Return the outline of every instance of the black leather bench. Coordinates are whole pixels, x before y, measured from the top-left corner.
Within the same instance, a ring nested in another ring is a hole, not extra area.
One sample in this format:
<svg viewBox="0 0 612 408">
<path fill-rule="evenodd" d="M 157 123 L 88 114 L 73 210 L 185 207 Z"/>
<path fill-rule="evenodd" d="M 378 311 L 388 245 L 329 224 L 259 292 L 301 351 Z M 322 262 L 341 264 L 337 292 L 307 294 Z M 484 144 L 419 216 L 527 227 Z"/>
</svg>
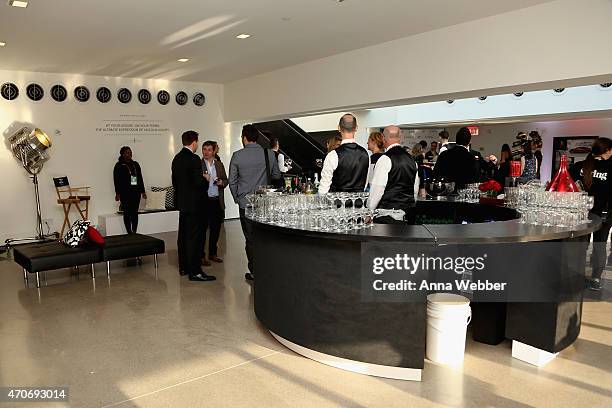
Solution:
<svg viewBox="0 0 612 408">
<path fill-rule="evenodd" d="M 36 285 L 40 288 L 40 272 L 84 265 L 90 265 L 92 278 L 95 279 L 95 263 L 102 262 L 107 262 L 107 274 L 110 274 L 110 261 L 150 255 L 154 256 L 156 271 L 158 266 L 157 255 L 165 252 L 165 245 L 163 240 L 140 234 L 106 236 L 104 246 L 84 244 L 72 249 L 59 241 L 19 245 L 13 248 L 13 260 L 23 268 L 24 280 L 28 283 L 28 273 L 36 273 Z"/>
<path fill-rule="evenodd" d="M 133 258 L 143 256 L 153 255 L 156 270 L 158 266 L 157 255 L 165 252 L 165 244 L 163 240 L 145 235 L 137 234 L 129 234 L 127 235 L 121 235 L 105 237 L 105 243 L 102 249 L 102 260 L 106 262 L 107 266 L 107 275 L 110 275 L 110 261 L 124 259 Z"/>
<path fill-rule="evenodd" d="M 91 265 L 92 278 L 95 278 L 95 270 L 93 265 L 100 261 L 102 255 L 101 246 L 86 244 L 75 248 L 71 248 L 62 243 L 57 241 L 52 242 L 48 242 L 20 245 L 13 247 L 13 258 L 15 262 L 22 266 L 24 275 L 24 280 L 28 282 L 28 273 L 36 273 L 36 279 L 37 287 L 40 287 L 40 273 L 49 270 L 59 269 L 83 265 Z"/>
</svg>

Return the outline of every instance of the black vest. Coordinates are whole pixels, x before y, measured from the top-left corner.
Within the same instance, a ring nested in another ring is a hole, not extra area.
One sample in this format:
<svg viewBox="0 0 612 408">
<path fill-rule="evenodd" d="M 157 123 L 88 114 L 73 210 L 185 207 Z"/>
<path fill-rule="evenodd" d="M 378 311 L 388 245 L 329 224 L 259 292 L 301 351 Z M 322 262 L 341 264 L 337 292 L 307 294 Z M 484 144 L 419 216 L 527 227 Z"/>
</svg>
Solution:
<svg viewBox="0 0 612 408">
<path fill-rule="evenodd" d="M 415 161 L 410 154 L 405 151 L 401 146 L 395 146 L 384 154 L 391 160 L 391 169 L 388 174 L 388 181 L 383 195 L 378 205 L 378 208 L 385 209 L 406 209 L 414 206 L 415 201 L 414 196 L 414 185 L 418 169 Z"/>
<path fill-rule="evenodd" d="M 331 192 L 363 192 L 366 185 L 369 166 L 369 158 L 366 150 L 356 143 L 346 143 L 335 149 L 338 157 L 338 166 L 334 172 L 330 189 Z"/>
</svg>

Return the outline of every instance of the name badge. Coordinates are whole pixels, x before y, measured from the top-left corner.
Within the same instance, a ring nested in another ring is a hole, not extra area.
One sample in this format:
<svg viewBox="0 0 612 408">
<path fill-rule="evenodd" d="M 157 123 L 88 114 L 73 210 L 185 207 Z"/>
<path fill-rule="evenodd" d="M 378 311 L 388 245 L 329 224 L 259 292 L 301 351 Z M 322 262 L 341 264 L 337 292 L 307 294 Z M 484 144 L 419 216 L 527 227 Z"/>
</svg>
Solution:
<svg viewBox="0 0 612 408">
<path fill-rule="evenodd" d="M 131 176 L 131 185 L 133 186 L 137 186 L 138 182 L 137 184 L 137 177 L 135 176 Z"/>
</svg>

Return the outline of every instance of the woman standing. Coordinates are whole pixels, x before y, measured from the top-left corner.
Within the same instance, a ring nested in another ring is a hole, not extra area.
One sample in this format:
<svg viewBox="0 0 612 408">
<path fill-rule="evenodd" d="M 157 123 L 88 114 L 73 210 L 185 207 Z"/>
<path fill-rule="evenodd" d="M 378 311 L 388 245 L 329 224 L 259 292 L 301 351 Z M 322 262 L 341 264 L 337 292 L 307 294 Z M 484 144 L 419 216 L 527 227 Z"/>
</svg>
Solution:
<svg viewBox="0 0 612 408">
<path fill-rule="evenodd" d="M 496 175 L 495 179 L 503 186 L 505 185 L 506 178 L 510 176 L 510 163 L 512 160 L 512 153 L 509 144 L 503 144 L 501 149 L 499 162 L 497 168 Z"/>
<path fill-rule="evenodd" d="M 521 145 L 523 152 L 521 159 L 521 181 L 526 182 L 537 178 L 538 160 L 532 152 L 532 141 L 527 141 Z"/>
<path fill-rule="evenodd" d="M 368 148 L 372 153 L 370 157 L 370 164 L 375 165 L 378 159 L 383 155 L 384 151 L 383 136 L 381 132 L 373 132 L 369 135 L 367 144 Z"/>
<path fill-rule="evenodd" d="M 120 155 L 118 161 L 115 165 L 113 173 L 114 177 L 114 183 L 116 195 L 115 200 L 120 202 L 120 209 L 122 210 L 125 227 L 128 234 L 136 233 L 138 224 L 138 211 L 141 195 L 145 200 L 147 197 L 145 191 L 143 178 L 140 166 L 136 161 L 132 160 L 132 152 L 129 146 L 125 146 L 120 149 Z"/>
<path fill-rule="evenodd" d="M 410 152 L 413 158 L 417 163 L 419 166 L 423 164 L 424 160 L 424 156 L 422 144 L 418 143 L 413 146 L 413 147 L 411 152 Z"/>
<path fill-rule="evenodd" d="M 603 137 L 597 139 L 593 144 L 591 152 L 584 161 L 577 162 L 571 168 L 570 173 L 575 180 L 580 180 L 589 195 L 594 197 L 594 205 L 590 212 L 602 218 L 602 225 L 600 229 L 593 233 L 593 250 L 591 258 L 592 274 L 589 286 L 590 290 L 602 290 L 601 278 L 606 262 L 606 246 L 612 224 L 612 217 L 609 213 L 612 199 L 612 173 L 610 169 L 610 158 L 612 154 L 612 140 Z"/>
<path fill-rule="evenodd" d="M 367 186 L 366 191 L 369 191 L 371 180 L 373 176 L 373 171 L 377 161 L 384 153 L 383 136 L 381 132 L 371 132 L 368 138 L 367 145 L 368 150 L 372 153 L 370 156 L 370 164 L 369 168 Z"/>
<path fill-rule="evenodd" d="M 330 138 L 326 141 L 326 148 L 328 153 L 335 149 L 341 145 L 342 139 L 339 134 Z"/>
<path fill-rule="evenodd" d="M 419 196 L 424 198 L 425 194 L 425 180 L 429 177 L 429 173 L 423 165 L 425 159 L 422 144 L 417 142 L 413 147 L 411 152 L 409 152 L 415 161 L 417 165 L 418 169 L 419 185 Z"/>
</svg>

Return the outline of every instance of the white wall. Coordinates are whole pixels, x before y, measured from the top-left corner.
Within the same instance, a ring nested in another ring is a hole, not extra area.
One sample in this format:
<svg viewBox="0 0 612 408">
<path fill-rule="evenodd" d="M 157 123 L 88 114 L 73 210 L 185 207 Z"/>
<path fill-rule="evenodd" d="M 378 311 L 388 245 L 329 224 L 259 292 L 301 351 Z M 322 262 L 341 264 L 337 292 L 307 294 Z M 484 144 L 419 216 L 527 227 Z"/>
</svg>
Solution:
<svg viewBox="0 0 612 408">
<path fill-rule="evenodd" d="M 611 81 L 612 75 L 612 53 L 606 52 L 610 47 L 612 4 L 610 0 L 558 0 L 539 5 L 413 36 L 301 64 L 229 83 L 225 88 L 225 112 L 227 121 L 288 117 L 340 110 L 404 104 L 463 97 L 552 88 L 562 84 L 566 87 Z"/>
<path fill-rule="evenodd" d="M 367 140 L 369 133 L 369 128 L 367 115 L 367 111 L 340 112 L 294 118 L 290 119 L 307 132 L 330 131 L 337 130 L 340 118 L 346 113 L 352 113 L 356 118 L 358 125 L 358 129 L 355 138 L 357 142 L 365 146 L 367 144 Z"/>
<path fill-rule="evenodd" d="M 31 124 L 46 131 L 52 139 L 53 147 L 49 150 L 50 158 L 40 176 L 40 183 L 43 218 L 52 220 L 53 228 L 60 229 L 63 218 L 61 207 L 57 203 L 52 177 L 67 175 L 73 186 L 83 185 L 92 186 L 90 219 L 97 224 L 99 214 L 114 213 L 118 206 L 114 199 L 112 172 L 120 146 L 131 145 L 136 160 L 141 164 L 146 185 L 170 185 L 170 166 L 173 156 L 181 146 L 180 136 L 184 130 L 193 129 L 199 132 L 201 140 L 211 139 L 220 141 L 222 161 L 228 166 L 232 151 L 239 147 L 239 138 L 225 132 L 223 116 L 223 90 L 221 85 L 151 80 L 110 78 L 89 76 L 0 71 L 0 83 L 13 82 L 20 86 L 19 98 L 11 102 L 0 97 L 0 130 L 5 138 L 23 124 Z M 33 187 L 25 171 L 7 148 L 3 145 L 0 149 L 0 171 L 4 179 L 3 198 L 0 202 L 0 241 L 10 237 L 33 236 L 35 231 L 35 205 Z M 145 115 L 146 120 L 155 120 L 170 131 L 160 135 L 140 135 L 133 137 L 101 134 L 95 131 L 109 119 L 119 119 L 126 115 Z M 169 105 L 163 106 L 154 99 L 149 105 L 141 105 L 136 98 L 136 92 L 143 87 L 149 90 L 155 95 L 158 90 L 166 89 L 173 97 Z M 180 106 L 174 102 L 174 94 L 182 89 L 191 96 L 199 90 L 207 96 L 205 107 L 196 107 L 191 101 L 185 106 Z M 24 88 L 31 82 L 39 83 L 46 91 L 42 101 L 34 102 L 27 98 Z M 69 99 L 62 103 L 54 102 L 49 95 L 50 86 L 61 83 L 68 89 Z M 80 103 L 73 98 L 72 91 L 77 85 L 86 85 L 93 94 L 88 102 Z M 113 91 L 113 100 L 106 105 L 95 100 L 95 89 L 105 85 Z M 132 102 L 124 105 L 117 101 L 116 92 L 121 86 L 132 90 Z M 228 217 L 237 216 L 237 210 L 230 197 L 226 197 Z"/>
</svg>

